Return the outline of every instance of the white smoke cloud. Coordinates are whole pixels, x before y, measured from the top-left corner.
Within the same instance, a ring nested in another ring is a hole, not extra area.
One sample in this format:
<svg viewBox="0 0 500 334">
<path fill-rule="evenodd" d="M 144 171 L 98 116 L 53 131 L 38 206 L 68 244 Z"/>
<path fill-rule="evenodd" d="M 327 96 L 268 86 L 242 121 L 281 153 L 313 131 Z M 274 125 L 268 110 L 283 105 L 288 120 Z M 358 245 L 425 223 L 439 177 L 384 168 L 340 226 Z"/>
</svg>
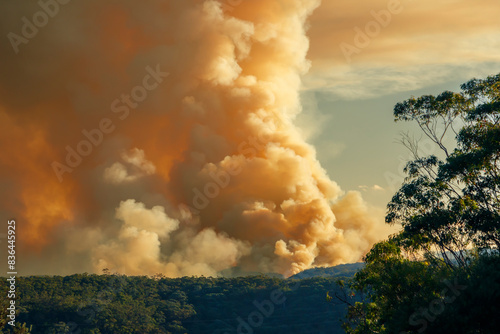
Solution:
<svg viewBox="0 0 500 334">
<path fill-rule="evenodd" d="M 131 275 L 163 273 L 168 276 L 215 275 L 222 270 L 237 266 L 244 270 L 274 271 L 289 275 L 314 266 L 326 266 L 359 260 L 372 244 L 388 235 L 381 214 L 369 208 L 357 193 L 344 194 L 317 161 L 315 149 L 307 143 L 294 123 L 302 108 L 300 101 L 301 77 L 310 67 L 307 55 L 309 44 L 306 33 L 307 18 L 320 2 L 315 0 L 260 0 L 244 1 L 229 12 L 216 0 L 142 1 L 90 0 L 68 4 L 22 51 L 23 57 L 14 57 L 5 45 L 0 46 L 6 57 L 0 66 L 0 120 L 0 143 L 7 143 L 5 156 L 0 158 L 0 184 L 16 184 L 16 192 L 2 192 L 2 210 L 26 222 L 19 245 L 40 257 L 52 259 L 39 265 L 36 257 L 24 259 L 27 273 L 50 273 L 87 268 L 99 273 L 104 268 Z M 82 131 L 98 128 L 104 118 L 116 127 L 60 183 L 51 167 L 53 161 L 65 162 L 68 147 L 74 147 L 85 138 Z M 8 8 L 0 14 L 7 30 L 18 29 L 18 22 L 11 17 L 15 12 L 28 13 L 32 8 L 9 3 Z M 132 104 L 130 98 L 148 75 L 157 78 L 157 84 L 140 103 Z M 80 236 L 81 244 L 77 247 L 69 245 Z M 68 263 L 62 270 L 56 263 Z M 152 69 L 169 75 L 154 74 Z"/>
<path fill-rule="evenodd" d="M 133 169 L 130 173 L 126 166 L 120 162 L 116 162 L 104 170 L 104 180 L 112 184 L 119 184 L 124 182 L 126 183 L 135 181 L 141 178 L 142 176 L 154 174 L 156 170 L 155 166 L 149 161 L 145 159 L 144 151 L 136 148 L 127 152 L 123 152 L 121 155 L 121 159 Z"/>
</svg>

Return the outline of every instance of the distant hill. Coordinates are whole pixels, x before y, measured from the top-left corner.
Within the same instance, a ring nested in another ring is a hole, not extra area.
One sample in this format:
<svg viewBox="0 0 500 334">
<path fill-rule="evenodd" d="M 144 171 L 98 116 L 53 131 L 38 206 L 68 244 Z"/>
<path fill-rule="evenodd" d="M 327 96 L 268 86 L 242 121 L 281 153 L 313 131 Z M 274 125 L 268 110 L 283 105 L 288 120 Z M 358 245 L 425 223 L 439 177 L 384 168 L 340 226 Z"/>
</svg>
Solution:
<svg viewBox="0 0 500 334">
<path fill-rule="evenodd" d="M 320 277 L 336 278 L 337 277 L 353 277 L 355 273 L 366 265 L 362 262 L 357 263 L 345 264 L 324 268 L 318 268 L 308 269 L 288 278 L 291 279 L 300 279 Z M 265 273 L 244 271 L 244 270 L 238 267 L 233 267 L 221 271 L 217 274 L 221 277 L 231 278 L 255 276 L 263 276 L 273 278 L 283 278 L 283 275 L 276 273 Z"/>
<path fill-rule="evenodd" d="M 365 264 L 361 262 L 359 263 L 344 264 L 331 267 L 323 268 L 315 268 L 306 270 L 290 277 L 290 279 L 302 279 L 316 277 L 350 277 L 354 276 L 354 274 L 365 266 Z"/>
</svg>

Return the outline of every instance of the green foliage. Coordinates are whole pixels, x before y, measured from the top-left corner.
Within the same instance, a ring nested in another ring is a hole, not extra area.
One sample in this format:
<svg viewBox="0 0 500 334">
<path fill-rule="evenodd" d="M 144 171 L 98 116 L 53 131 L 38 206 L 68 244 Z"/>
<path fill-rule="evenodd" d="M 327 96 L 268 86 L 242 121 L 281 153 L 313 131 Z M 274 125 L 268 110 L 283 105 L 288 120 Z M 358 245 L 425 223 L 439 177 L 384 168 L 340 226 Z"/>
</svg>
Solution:
<svg viewBox="0 0 500 334">
<path fill-rule="evenodd" d="M 19 295 L 16 322 L 32 328 L 32 333 L 79 333 L 83 334 L 134 333 L 169 333 L 173 334 L 196 333 L 236 333 L 239 317 L 247 321 L 250 314 L 259 311 L 254 302 L 270 301 L 272 291 L 280 291 L 285 299 L 283 303 L 273 305 L 272 312 L 255 331 L 259 333 L 298 333 L 302 334 L 323 332 L 342 333 L 340 320 L 346 309 L 343 305 L 333 305 L 325 300 L 324 293 L 334 282 L 334 278 L 320 277 L 301 280 L 289 280 L 259 276 L 224 278 L 188 277 L 173 279 L 157 276 L 151 278 L 114 275 L 108 273 L 104 275 L 77 274 L 65 277 L 55 276 L 45 276 L 17 277 L 16 286 Z M 29 333 L 10 329 L 4 322 L 1 327 L 5 333 Z M 0 290 L 7 287 L 5 278 L 0 283 Z"/>
<path fill-rule="evenodd" d="M 366 267 L 357 273 L 354 279 L 341 287 L 345 292 L 337 298 L 350 305 L 344 326 L 346 333 L 497 333 L 499 328 L 500 300 L 500 205 L 499 201 L 500 179 L 499 161 L 500 147 L 500 74 L 483 80 L 474 79 L 462 85 L 460 93 L 445 92 L 437 96 L 422 96 L 397 104 L 394 110 L 395 121 L 411 121 L 417 123 L 423 134 L 436 145 L 436 154 L 420 157 L 418 143 L 406 135 L 402 141 L 415 156 L 404 169 L 408 176 L 389 204 L 386 219 L 387 223 L 402 225 L 402 231 L 383 242 L 376 244 L 365 257 Z M 360 301 L 343 298 L 350 290 L 362 295 Z M 446 137 L 453 133 L 456 140 L 454 149 L 448 149 Z"/>
<path fill-rule="evenodd" d="M 441 160 L 435 155 L 419 157 L 417 143 L 406 142 L 407 146 L 414 152 L 415 160 L 409 162 L 405 170 L 408 174 L 408 178 L 388 206 L 387 222 L 404 226 L 405 237 L 410 239 L 417 235 L 420 242 L 413 245 L 428 252 L 430 246 L 438 247 L 444 259 L 451 254 L 454 261 L 448 261 L 448 265 L 466 265 L 464 254 L 459 251 L 470 245 L 480 248 L 500 247 L 500 206 L 499 202 L 500 188 L 499 160 L 500 148 L 500 74 L 483 80 L 474 79 L 462 85 L 461 93 L 444 92 L 438 96 L 422 96 L 397 104 L 394 111 L 396 121 L 414 121 L 419 125 L 423 133 L 442 150 L 444 156 Z M 456 147 L 452 152 L 445 146 L 444 139 L 450 132 L 455 134 Z M 459 132 L 454 128 L 461 126 Z"/>
</svg>

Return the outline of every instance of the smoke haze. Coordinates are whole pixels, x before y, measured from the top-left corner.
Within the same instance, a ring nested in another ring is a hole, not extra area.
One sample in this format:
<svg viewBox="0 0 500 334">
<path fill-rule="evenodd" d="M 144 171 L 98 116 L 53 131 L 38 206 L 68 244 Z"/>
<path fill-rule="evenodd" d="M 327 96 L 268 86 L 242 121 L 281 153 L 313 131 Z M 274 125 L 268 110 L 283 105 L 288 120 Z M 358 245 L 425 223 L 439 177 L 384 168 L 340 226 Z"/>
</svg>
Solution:
<svg viewBox="0 0 500 334">
<path fill-rule="evenodd" d="M 301 110 L 300 98 L 301 76 L 309 70 L 307 19 L 320 2 L 315 0 L 261 0 L 225 1 L 206 0 L 160 1 L 89 0 L 58 5 L 58 12 L 31 38 L 5 38 L 0 45 L 0 204 L 6 218 L 16 218 L 20 274 L 64 274 L 108 270 L 133 275 L 162 273 L 171 277 L 190 275 L 216 275 L 219 271 L 236 266 L 248 271 L 278 272 L 288 276 L 312 267 L 359 261 L 372 245 L 390 232 L 383 222 L 383 211 L 370 208 L 356 191 L 345 194 L 318 163 L 315 149 L 306 142 L 293 120 Z M 10 31 L 22 37 L 23 16 L 33 23 L 33 15 L 43 9 L 37 2 L 3 2 L 0 28 L 5 37 Z"/>
</svg>

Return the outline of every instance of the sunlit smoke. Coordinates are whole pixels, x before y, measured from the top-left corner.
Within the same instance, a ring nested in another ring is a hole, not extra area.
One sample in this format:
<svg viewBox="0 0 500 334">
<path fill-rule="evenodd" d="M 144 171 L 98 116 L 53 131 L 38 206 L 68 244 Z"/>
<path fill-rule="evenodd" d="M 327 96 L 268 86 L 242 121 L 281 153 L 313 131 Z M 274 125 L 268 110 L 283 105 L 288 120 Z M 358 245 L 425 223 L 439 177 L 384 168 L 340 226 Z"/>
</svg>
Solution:
<svg viewBox="0 0 500 334">
<path fill-rule="evenodd" d="M 287 275 L 309 268 L 359 261 L 373 243 L 388 235 L 381 212 L 368 207 L 357 193 L 344 193 L 319 164 L 314 148 L 306 143 L 293 120 L 301 110 L 300 97 L 301 77 L 310 68 L 306 57 L 309 45 L 306 33 L 307 18 L 320 3 L 316 0 L 245 0 L 230 7 L 223 0 L 145 1 L 91 0 L 60 5 L 57 14 L 15 53 L 9 39 L 0 44 L 0 140 L 4 149 L 0 159 L 1 209 L 19 222 L 19 242 L 24 259 L 19 265 L 25 273 L 63 273 L 109 270 L 133 275 L 162 273 L 167 276 L 216 275 L 222 270 L 235 267 L 248 271 L 277 272 Z M 2 5 L 2 31 L 22 34 L 23 16 L 28 18 L 41 9 L 35 2 L 30 5 L 14 2 Z"/>
</svg>

